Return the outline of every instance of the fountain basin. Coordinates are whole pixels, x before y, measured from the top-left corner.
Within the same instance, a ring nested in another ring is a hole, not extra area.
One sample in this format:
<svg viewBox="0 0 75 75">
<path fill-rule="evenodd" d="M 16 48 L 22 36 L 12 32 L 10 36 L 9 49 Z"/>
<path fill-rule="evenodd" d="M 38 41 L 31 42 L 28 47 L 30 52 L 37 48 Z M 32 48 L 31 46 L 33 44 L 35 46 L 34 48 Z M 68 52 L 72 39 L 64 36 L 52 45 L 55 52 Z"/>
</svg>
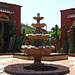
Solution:
<svg viewBox="0 0 75 75">
<path fill-rule="evenodd" d="M 32 26 L 36 28 L 37 27 L 41 28 L 47 25 L 43 24 L 45 23 L 40 24 L 38 23 L 34 24 L 33 22 Z"/>
<path fill-rule="evenodd" d="M 41 20 L 45 18 L 43 17 L 33 17 L 33 19 L 37 20 Z"/>
<path fill-rule="evenodd" d="M 26 36 L 31 39 L 47 39 L 51 36 L 48 34 L 27 34 Z"/>
<path fill-rule="evenodd" d="M 6 66 L 4 69 L 4 71 L 10 74 L 15 75 L 63 75 L 69 73 L 69 68 L 65 66 L 58 65 L 52 64 L 46 64 L 45 63 L 44 68 L 38 68 L 40 69 L 34 68 L 33 67 L 32 69 L 31 64 L 14 64 L 12 65 Z"/>
<path fill-rule="evenodd" d="M 45 56 L 50 54 L 51 52 L 55 47 L 53 46 L 47 46 L 45 47 L 41 46 L 37 47 L 29 45 L 28 46 L 24 45 L 23 44 L 21 48 L 25 50 L 23 51 L 28 55 L 30 55 L 34 57 L 34 64 L 33 62 L 32 67 L 38 67 L 39 65 L 40 68 L 43 67 L 45 66 L 41 63 L 41 61 L 42 56 Z"/>
<path fill-rule="evenodd" d="M 31 49 L 24 48 L 24 51 L 27 55 L 38 56 L 36 55 L 41 56 L 49 55 L 50 54 L 52 50 L 49 48 L 29 48 Z"/>
<path fill-rule="evenodd" d="M 50 55 L 50 54 L 55 47 L 53 46 L 41 46 L 37 47 L 29 45 L 28 46 L 26 45 L 22 45 L 21 49 L 22 47 L 24 49 L 24 53 L 26 53 L 28 55 L 39 57 L 39 56 L 43 56 Z"/>
</svg>

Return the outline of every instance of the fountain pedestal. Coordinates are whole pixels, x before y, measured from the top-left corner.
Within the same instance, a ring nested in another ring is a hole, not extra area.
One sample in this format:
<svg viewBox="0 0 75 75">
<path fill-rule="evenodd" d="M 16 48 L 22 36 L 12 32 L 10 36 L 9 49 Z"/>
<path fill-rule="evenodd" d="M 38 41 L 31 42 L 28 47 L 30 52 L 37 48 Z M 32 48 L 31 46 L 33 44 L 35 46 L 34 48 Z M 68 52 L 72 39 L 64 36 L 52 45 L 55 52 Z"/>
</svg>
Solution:
<svg viewBox="0 0 75 75">
<path fill-rule="evenodd" d="M 34 57 L 34 62 L 35 63 L 31 64 L 31 68 L 35 68 L 34 69 L 36 68 L 39 69 L 44 67 L 44 65 L 45 64 L 41 63 L 41 60 L 42 56 L 38 57 Z"/>
<path fill-rule="evenodd" d="M 41 60 L 42 56 L 36 57 L 34 55 L 34 63 L 40 63 L 41 65 Z"/>
</svg>

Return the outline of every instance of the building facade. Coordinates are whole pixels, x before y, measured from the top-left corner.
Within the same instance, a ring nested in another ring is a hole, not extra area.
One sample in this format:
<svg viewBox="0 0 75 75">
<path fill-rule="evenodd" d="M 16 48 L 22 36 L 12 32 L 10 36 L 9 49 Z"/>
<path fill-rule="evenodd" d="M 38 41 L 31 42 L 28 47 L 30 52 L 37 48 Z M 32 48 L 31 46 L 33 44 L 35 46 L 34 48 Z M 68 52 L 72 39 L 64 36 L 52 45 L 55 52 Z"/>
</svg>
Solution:
<svg viewBox="0 0 75 75">
<path fill-rule="evenodd" d="M 4 39 L 4 50 L 6 50 L 9 43 L 8 43 L 10 39 L 10 30 L 13 28 L 11 27 L 11 23 L 13 23 L 14 20 L 16 22 L 16 26 L 15 26 L 15 35 L 16 35 L 16 30 L 18 28 L 18 34 L 19 36 L 21 35 L 21 6 L 20 5 L 16 5 L 16 4 L 4 3 L 4 2 L 0 2 L 0 34 L 2 32 L 2 27 L 4 27 L 4 30 L 3 31 L 5 32 L 3 33 L 3 39 Z M 4 52 L 5 52 L 5 51 Z"/>
<path fill-rule="evenodd" d="M 16 24 L 15 31 L 18 26 L 19 30 L 19 36 L 20 36 L 21 22 L 21 6 L 19 5 L 6 3 L 0 2 L 0 24 L 2 24 L 3 23 L 5 27 L 5 25 L 9 26 L 10 18 L 10 13 L 12 17 L 11 19 L 13 20 L 11 21 L 16 21 Z M 16 30 L 15 33 L 16 35 Z"/>
<path fill-rule="evenodd" d="M 75 27 L 75 8 L 69 8 L 71 9 L 60 10 L 61 14 L 61 37 L 58 41 L 60 44 L 60 48 L 64 47 L 63 46 L 63 31 L 64 33 L 63 28 L 63 26 L 64 24 L 67 30 L 66 31 L 66 39 L 68 42 L 68 29 L 69 31 L 71 26 Z M 50 43 L 55 46 L 55 39 L 53 42 Z M 56 49 L 53 51 L 56 52 Z M 74 31 L 75 33 L 75 30 Z"/>
<path fill-rule="evenodd" d="M 60 40 L 61 44 L 62 47 L 62 43 L 63 33 L 63 23 L 67 29 L 67 35 L 66 39 L 68 40 L 68 29 L 69 31 L 71 26 L 75 26 L 75 8 L 69 8 L 71 9 L 60 10 L 61 14 L 61 42 Z"/>
</svg>

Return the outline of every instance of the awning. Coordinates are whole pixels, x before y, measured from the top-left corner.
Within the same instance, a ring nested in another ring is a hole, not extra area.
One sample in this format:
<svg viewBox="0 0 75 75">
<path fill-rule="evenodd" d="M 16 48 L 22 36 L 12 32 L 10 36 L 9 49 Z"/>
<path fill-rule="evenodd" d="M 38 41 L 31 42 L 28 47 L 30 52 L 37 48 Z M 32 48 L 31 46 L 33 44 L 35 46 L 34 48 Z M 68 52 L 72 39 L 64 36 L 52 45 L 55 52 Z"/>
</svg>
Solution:
<svg viewBox="0 0 75 75">
<path fill-rule="evenodd" d="M 71 14 L 70 16 L 69 14 L 67 18 L 75 18 L 75 14 Z"/>
<path fill-rule="evenodd" d="M 11 9 L 7 8 L 4 8 L 0 7 L 0 12 L 2 12 L 14 14 L 14 13 Z"/>
</svg>

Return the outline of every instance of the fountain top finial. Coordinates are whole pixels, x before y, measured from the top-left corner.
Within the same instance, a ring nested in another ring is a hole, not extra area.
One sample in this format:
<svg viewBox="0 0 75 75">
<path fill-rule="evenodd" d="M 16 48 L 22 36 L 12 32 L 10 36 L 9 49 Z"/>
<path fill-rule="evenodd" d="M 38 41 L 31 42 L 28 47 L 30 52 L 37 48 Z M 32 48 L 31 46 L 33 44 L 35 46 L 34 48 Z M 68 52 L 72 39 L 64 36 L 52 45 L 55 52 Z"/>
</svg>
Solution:
<svg viewBox="0 0 75 75">
<path fill-rule="evenodd" d="M 40 17 L 40 13 L 37 13 L 37 17 Z"/>
</svg>

